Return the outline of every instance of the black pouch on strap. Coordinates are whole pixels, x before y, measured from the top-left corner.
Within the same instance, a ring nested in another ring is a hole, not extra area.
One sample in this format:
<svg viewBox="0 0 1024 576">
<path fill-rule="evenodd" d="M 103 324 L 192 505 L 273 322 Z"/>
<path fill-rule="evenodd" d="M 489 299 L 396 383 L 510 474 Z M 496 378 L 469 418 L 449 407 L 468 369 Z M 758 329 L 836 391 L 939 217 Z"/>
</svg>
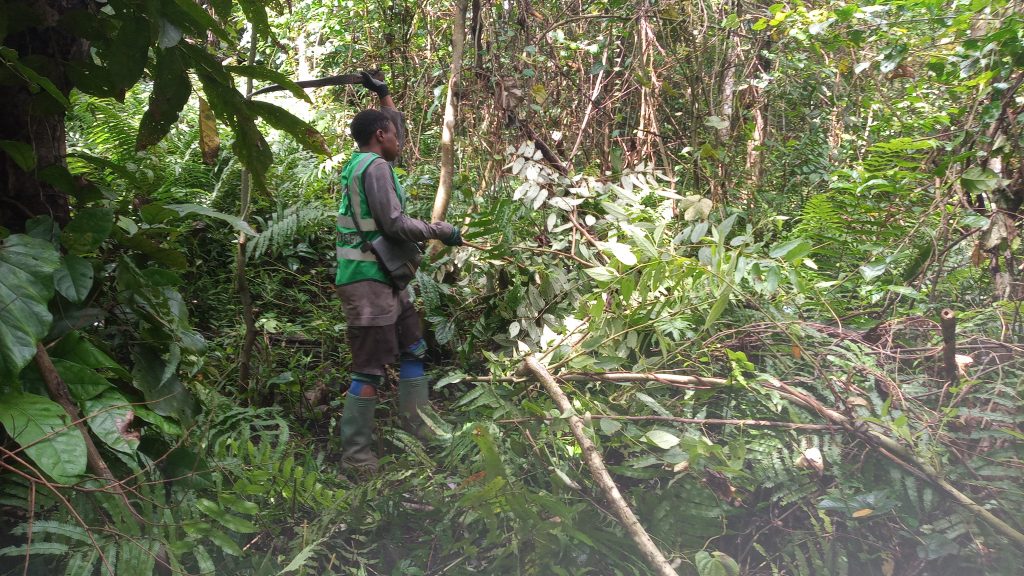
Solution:
<svg viewBox="0 0 1024 576">
<path fill-rule="evenodd" d="M 379 266 L 392 283 L 398 290 L 402 290 L 415 278 L 415 274 L 422 259 L 423 253 L 418 243 L 406 240 L 393 239 L 385 235 L 381 235 L 371 242 L 365 244 L 376 258 Z"/>
</svg>

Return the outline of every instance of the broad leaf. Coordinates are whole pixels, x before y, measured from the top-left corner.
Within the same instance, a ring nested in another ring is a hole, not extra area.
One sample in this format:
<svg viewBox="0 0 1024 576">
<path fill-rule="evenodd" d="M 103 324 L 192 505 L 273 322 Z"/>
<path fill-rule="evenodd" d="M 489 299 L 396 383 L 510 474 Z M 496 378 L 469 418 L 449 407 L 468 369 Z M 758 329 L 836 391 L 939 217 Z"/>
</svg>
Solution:
<svg viewBox="0 0 1024 576">
<path fill-rule="evenodd" d="M 301 145 L 307 150 L 316 154 L 329 155 L 330 151 L 324 138 L 318 131 L 302 120 L 282 108 L 270 103 L 259 101 L 252 101 L 250 105 L 254 112 L 275 128 L 289 134 Z"/>
<path fill-rule="evenodd" d="M 253 26 L 261 38 L 267 39 L 273 38 L 274 34 L 269 24 L 268 17 L 266 11 L 266 2 L 259 0 L 237 0 L 246 18 Z"/>
<path fill-rule="evenodd" d="M 131 376 L 125 369 L 108 355 L 79 333 L 75 332 L 69 334 L 60 340 L 50 351 L 52 357 L 68 361 L 95 370 L 108 370 L 117 376 L 126 380 L 130 380 Z"/>
<path fill-rule="evenodd" d="M 195 503 L 196 507 L 205 514 L 218 522 L 230 530 L 240 533 L 251 533 L 257 531 L 257 527 L 250 522 L 239 517 L 229 514 L 217 503 L 204 498 L 199 498 Z"/>
<path fill-rule="evenodd" d="M 601 245 L 602 250 L 605 250 L 612 254 L 615 258 L 617 260 L 626 266 L 635 266 L 637 263 L 637 259 L 629 246 L 618 242 L 602 242 Z"/>
<path fill-rule="evenodd" d="M 73 303 L 82 303 L 90 292 L 94 278 L 94 272 L 91 261 L 70 254 L 65 256 L 61 267 L 57 269 L 54 275 L 54 283 L 58 292 Z"/>
<path fill-rule="evenodd" d="M 740 568 L 736 561 L 726 554 L 717 551 L 710 553 L 703 550 L 698 552 L 695 557 L 695 563 L 699 576 L 740 576 Z"/>
<path fill-rule="evenodd" d="M 0 421 L 9 435 L 20 445 L 35 464 L 44 472 L 59 483 L 74 483 L 86 470 L 87 459 L 85 442 L 79 430 L 72 424 L 69 416 L 61 406 L 45 397 L 33 394 L 11 392 L 0 397 Z"/>
<path fill-rule="evenodd" d="M 209 29 L 219 38 L 227 42 L 231 42 L 231 39 L 225 30 L 206 10 L 193 0 L 174 0 L 174 2 L 199 30 Z"/>
<path fill-rule="evenodd" d="M 5 46 L 0 46 L 0 56 L 7 64 L 15 69 L 30 85 L 34 93 L 37 87 L 43 90 L 57 102 L 66 109 L 70 109 L 71 105 L 69 100 L 56 86 L 50 79 L 40 74 L 33 69 L 18 61 L 18 53 L 14 50 Z"/>
<path fill-rule="evenodd" d="M 645 437 L 648 441 L 662 449 L 668 449 L 679 444 L 680 440 L 678 437 L 670 433 L 660 430 L 652 430 L 645 435 Z"/>
<path fill-rule="evenodd" d="M 82 254 L 95 252 L 99 247 L 109 236 L 113 227 L 113 209 L 96 207 L 80 210 L 64 230 L 61 240 L 62 244 L 71 254 Z"/>
<path fill-rule="evenodd" d="M 229 224 L 234 228 L 249 235 L 255 236 L 256 232 L 251 227 L 248 223 L 235 216 L 216 211 L 207 207 L 195 204 L 175 204 L 173 205 L 166 205 L 165 208 L 176 211 L 179 215 L 194 214 L 199 214 L 221 220 Z"/>
<path fill-rule="evenodd" d="M 807 239 L 794 239 L 774 246 L 769 252 L 769 256 L 773 258 L 780 258 L 785 261 L 791 263 L 811 252 L 812 245 Z"/>
<path fill-rule="evenodd" d="M 188 53 L 194 57 L 201 58 L 204 70 L 197 72 L 207 100 L 219 119 L 228 124 L 236 132 L 231 148 L 243 165 L 251 171 L 256 186 L 262 190 L 266 190 L 266 173 L 273 159 L 269 145 L 256 126 L 254 116 L 246 100 L 231 83 L 231 77 L 217 61 L 208 58 L 208 55 L 193 47 Z"/>
<path fill-rule="evenodd" d="M 0 140 L 0 150 L 2 150 L 24 171 L 30 171 L 35 167 L 36 161 L 36 157 L 32 146 L 23 142 L 7 140 Z"/>
<path fill-rule="evenodd" d="M 53 245 L 48 242 L 23 235 L 14 235 L 0 241 L 0 374 L 13 375 L 22 369 L 36 355 L 36 343 L 47 334 L 52 320 L 47 304 L 53 293 L 52 275 L 60 263 L 58 254 Z"/>
<path fill-rule="evenodd" d="M 594 279 L 600 282 L 606 282 L 614 280 L 618 274 L 614 269 L 604 266 L 600 266 L 589 268 L 583 270 Z"/>
<path fill-rule="evenodd" d="M 129 427 L 135 415 L 131 405 L 120 392 L 111 389 L 96 397 L 83 403 L 83 417 L 88 418 L 87 422 L 92 432 L 110 448 L 127 453 L 134 452 L 137 448 L 140 440 L 138 432 L 130 431 Z"/>
<path fill-rule="evenodd" d="M 122 19 L 115 36 L 103 55 L 115 86 L 123 90 L 127 90 L 136 84 L 142 75 L 148 58 L 151 39 L 150 33 L 151 29 L 149 20 L 139 15 L 133 16 L 129 15 Z"/>
<path fill-rule="evenodd" d="M 270 69 L 264 66 L 252 65 L 228 65 L 224 69 L 233 74 L 270 82 L 280 85 L 289 91 L 298 99 L 311 103 L 311 100 L 303 88 L 283 73 Z"/>
<path fill-rule="evenodd" d="M 1002 181 L 996 173 L 992 169 L 975 166 L 965 170 L 961 177 L 961 183 L 965 191 L 972 194 L 977 194 L 990 192 L 999 186 Z"/>
<path fill-rule="evenodd" d="M 133 355 L 134 365 L 132 373 L 136 387 L 141 390 L 148 403 L 148 407 L 161 416 L 173 416 L 188 423 L 197 412 L 196 402 L 191 393 L 180 381 L 175 372 L 165 378 L 166 362 L 155 352 L 149 349 L 139 348 Z"/>
<path fill-rule="evenodd" d="M 143 150 L 160 141 L 169 131 L 178 118 L 191 93 L 191 84 L 179 50 L 173 49 L 157 50 L 153 89 L 149 99 L 149 105 L 140 122 L 136 145 L 136 150 Z"/>
<path fill-rule="evenodd" d="M 70 361 L 53 357 L 52 362 L 71 393 L 73 398 L 80 403 L 97 396 L 112 388 L 112 384 L 105 378 L 90 368 Z"/>
</svg>

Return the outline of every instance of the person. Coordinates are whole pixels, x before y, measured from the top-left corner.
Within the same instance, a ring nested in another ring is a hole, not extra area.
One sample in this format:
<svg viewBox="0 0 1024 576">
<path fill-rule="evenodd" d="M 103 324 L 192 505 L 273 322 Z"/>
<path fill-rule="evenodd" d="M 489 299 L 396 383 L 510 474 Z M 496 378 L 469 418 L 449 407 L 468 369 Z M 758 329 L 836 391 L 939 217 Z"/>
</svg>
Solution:
<svg viewBox="0 0 1024 576">
<path fill-rule="evenodd" d="M 352 358 L 351 377 L 339 425 L 342 449 L 342 466 L 372 473 L 376 471 L 378 459 L 371 447 L 378 388 L 384 380 L 386 365 L 399 361 L 398 405 L 403 428 L 423 438 L 428 430 L 421 416 L 421 410 L 429 410 L 428 384 L 423 361 L 427 346 L 422 337 L 421 318 L 411 302 L 407 290 L 395 288 L 365 245 L 379 235 L 415 242 L 437 239 L 449 246 L 462 246 L 461 230 L 446 222 L 429 223 L 409 217 L 405 212 L 406 197 L 391 165 L 399 156 L 404 137 L 402 115 L 396 108 L 385 83 L 363 72 L 363 86 L 379 96 L 381 110 L 365 109 L 353 118 L 350 129 L 358 148 L 343 170 L 341 177 L 342 196 L 337 219 L 337 270 L 335 284 L 348 324 L 348 340 Z M 358 206 L 353 205 L 348 192 L 350 183 L 358 189 Z"/>
</svg>

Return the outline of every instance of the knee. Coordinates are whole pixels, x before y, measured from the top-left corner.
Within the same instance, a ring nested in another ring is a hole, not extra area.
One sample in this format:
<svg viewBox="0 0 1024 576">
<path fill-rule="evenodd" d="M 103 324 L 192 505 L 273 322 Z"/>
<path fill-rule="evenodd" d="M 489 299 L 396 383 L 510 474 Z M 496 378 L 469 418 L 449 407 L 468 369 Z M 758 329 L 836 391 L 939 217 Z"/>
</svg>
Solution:
<svg viewBox="0 0 1024 576">
<path fill-rule="evenodd" d="M 421 338 L 417 341 L 400 352 L 400 360 L 423 360 L 427 351 L 427 345 L 424 339 Z"/>
</svg>

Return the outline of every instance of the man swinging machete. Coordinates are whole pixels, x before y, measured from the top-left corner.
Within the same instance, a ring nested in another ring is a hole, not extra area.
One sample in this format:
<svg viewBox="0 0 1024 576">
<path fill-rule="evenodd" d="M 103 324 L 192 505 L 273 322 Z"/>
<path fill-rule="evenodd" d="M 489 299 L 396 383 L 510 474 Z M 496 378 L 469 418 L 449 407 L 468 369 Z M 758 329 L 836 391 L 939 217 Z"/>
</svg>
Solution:
<svg viewBox="0 0 1024 576">
<path fill-rule="evenodd" d="M 363 71 L 362 86 L 378 95 L 381 109 L 362 110 L 352 120 L 350 130 L 358 148 L 344 168 L 341 177 L 342 198 L 337 217 L 337 260 L 336 289 L 348 322 L 348 339 L 352 358 L 351 377 L 339 426 L 342 449 L 342 466 L 364 474 L 376 472 L 378 459 L 371 446 L 378 387 L 383 383 L 386 366 L 399 360 L 398 402 L 402 428 L 428 441 L 432 433 L 420 414 L 431 410 L 428 398 L 429 385 L 423 361 L 427 346 L 422 337 L 421 317 L 411 302 L 403 283 L 381 266 L 377 246 L 380 239 L 408 244 L 436 239 L 449 246 L 462 246 L 460 229 L 446 222 L 429 223 L 407 216 L 404 211 L 406 196 L 392 168 L 392 162 L 398 157 L 405 138 L 402 114 L 397 110 L 384 82 Z M 418 257 L 409 265 L 414 271 Z"/>
</svg>

